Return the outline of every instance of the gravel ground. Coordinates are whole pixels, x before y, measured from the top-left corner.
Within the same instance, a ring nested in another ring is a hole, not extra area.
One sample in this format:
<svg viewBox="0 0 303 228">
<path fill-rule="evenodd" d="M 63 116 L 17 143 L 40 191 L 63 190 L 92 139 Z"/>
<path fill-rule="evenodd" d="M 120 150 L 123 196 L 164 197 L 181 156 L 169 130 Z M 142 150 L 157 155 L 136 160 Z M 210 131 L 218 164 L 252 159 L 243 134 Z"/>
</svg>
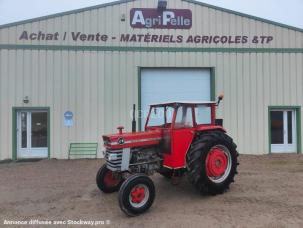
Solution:
<svg viewBox="0 0 303 228">
<path fill-rule="evenodd" d="M 100 192 L 95 185 L 95 174 L 103 162 L 102 160 L 48 160 L 37 162 L 0 164 L 0 226 L 4 226 L 4 220 L 17 220 L 28 221 L 37 219 L 41 221 L 49 221 L 70 220 L 74 221 L 85 220 L 110 222 L 110 225 L 101 225 L 97 227 L 212 227 L 303 227 L 303 155 L 242 156 L 240 160 L 239 174 L 227 193 L 215 197 L 201 196 L 196 192 L 185 177 L 179 185 L 174 186 L 167 180 L 157 174 L 152 177 L 157 189 L 155 202 L 148 212 L 138 217 L 130 218 L 126 217 L 120 210 L 117 199 L 117 193 L 107 195 Z M 37 225 L 33 227 L 48 227 Z"/>
</svg>

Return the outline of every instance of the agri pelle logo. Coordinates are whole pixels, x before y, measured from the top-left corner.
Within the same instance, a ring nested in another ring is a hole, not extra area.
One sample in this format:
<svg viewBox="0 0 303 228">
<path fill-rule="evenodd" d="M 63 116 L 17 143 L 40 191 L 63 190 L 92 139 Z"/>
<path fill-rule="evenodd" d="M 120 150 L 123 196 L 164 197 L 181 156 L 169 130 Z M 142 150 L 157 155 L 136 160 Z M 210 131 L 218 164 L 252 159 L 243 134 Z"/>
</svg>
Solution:
<svg viewBox="0 0 303 228">
<path fill-rule="evenodd" d="M 166 29 L 190 29 L 192 26 L 192 14 L 191 10 L 187 9 L 169 9 L 163 10 L 148 8 L 133 8 L 130 12 L 130 23 L 131 27 L 136 28 L 143 28 Z"/>
</svg>

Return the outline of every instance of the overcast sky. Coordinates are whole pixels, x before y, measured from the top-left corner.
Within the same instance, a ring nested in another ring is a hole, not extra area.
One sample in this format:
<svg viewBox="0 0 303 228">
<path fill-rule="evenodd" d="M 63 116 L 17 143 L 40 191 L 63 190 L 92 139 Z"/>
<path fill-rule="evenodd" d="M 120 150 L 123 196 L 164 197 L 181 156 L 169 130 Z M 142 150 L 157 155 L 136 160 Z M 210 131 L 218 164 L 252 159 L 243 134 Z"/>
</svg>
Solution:
<svg viewBox="0 0 303 228">
<path fill-rule="evenodd" d="M 279 22 L 301 28 L 303 28 L 303 0 L 201 0 L 203 2 L 222 7 L 245 13 Z M 0 25 L 18 21 L 37 17 L 80 8 L 96 5 L 112 1 L 108 0 L 0 0 Z M 171 2 L 175 0 L 167 0 Z"/>
</svg>

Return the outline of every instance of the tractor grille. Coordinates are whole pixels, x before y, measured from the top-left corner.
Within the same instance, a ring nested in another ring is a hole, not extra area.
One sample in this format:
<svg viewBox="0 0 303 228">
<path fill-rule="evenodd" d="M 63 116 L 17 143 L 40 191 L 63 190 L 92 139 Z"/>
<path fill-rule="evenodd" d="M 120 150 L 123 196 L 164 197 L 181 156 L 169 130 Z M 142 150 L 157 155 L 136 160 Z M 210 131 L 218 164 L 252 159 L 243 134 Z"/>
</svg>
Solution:
<svg viewBox="0 0 303 228">
<path fill-rule="evenodd" d="M 122 162 L 122 158 L 123 150 L 121 149 L 117 149 L 119 150 L 106 150 L 105 158 L 107 163 L 107 168 L 111 170 L 112 171 L 120 171 L 121 169 Z"/>
</svg>

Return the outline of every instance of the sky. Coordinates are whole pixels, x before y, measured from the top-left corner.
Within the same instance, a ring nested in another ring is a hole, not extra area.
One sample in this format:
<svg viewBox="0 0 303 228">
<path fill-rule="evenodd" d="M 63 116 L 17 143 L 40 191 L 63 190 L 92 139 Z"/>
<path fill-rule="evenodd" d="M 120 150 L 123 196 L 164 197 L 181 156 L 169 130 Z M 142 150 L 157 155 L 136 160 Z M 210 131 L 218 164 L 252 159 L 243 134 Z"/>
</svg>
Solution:
<svg viewBox="0 0 303 228">
<path fill-rule="evenodd" d="M 303 28 L 303 0 L 203 0 L 202 2 L 233 10 L 252 15 L 264 18 L 278 22 L 296 27 Z M 66 11 L 100 4 L 110 2 L 112 0 L 0 0 L 0 25 L 18 21 L 47 15 Z M 171 2 L 175 0 L 167 0 Z"/>
</svg>

